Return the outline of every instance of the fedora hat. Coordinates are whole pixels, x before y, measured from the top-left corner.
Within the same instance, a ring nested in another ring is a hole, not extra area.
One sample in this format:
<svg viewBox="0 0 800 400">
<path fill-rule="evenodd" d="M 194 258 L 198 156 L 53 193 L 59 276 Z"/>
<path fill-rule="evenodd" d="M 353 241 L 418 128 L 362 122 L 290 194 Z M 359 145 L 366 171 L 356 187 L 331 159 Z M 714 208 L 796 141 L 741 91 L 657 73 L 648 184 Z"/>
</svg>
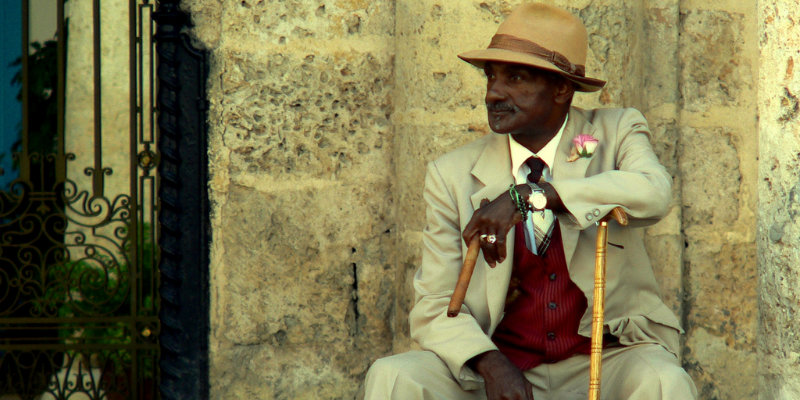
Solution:
<svg viewBox="0 0 800 400">
<path fill-rule="evenodd" d="M 487 49 L 471 51 L 457 55 L 461 59 L 481 68 L 489 61 L 496 61 L 520 64 L 556 72 L 578 85 L 576 90 L 587 92 L 597 91 L 605 85 L 605 81 L 585 76 L 585 64 L 587 55 L 588 37 L 586 29 L 578 18 L 566 11 L 549 5 L 535 3 L 522 5 L 514 9 L 504 22 L 502 22 Z"/>
</svg>

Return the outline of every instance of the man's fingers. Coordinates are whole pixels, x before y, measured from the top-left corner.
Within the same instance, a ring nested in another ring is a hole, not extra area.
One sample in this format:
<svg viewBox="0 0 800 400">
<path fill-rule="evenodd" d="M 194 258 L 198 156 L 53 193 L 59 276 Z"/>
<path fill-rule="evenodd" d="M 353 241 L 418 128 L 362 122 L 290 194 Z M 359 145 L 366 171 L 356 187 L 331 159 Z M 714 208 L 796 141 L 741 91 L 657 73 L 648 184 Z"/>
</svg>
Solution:
<svg viewBox="0 0 800 400">
<path fill-rule="evenodd" d="M 506 256 L 506 237 L 504 232 L 493 231 L 496 238 L 495 243 L 493 244 L 491 249 L 494 260 L 498 262 L 503 262 Z"/>
<path fill-rule="evenodd" d="M 478 211 L 477 209 L 476 211 L 462 233 L 462 237 L 465 243 L 469 243 L 474 236 L 482 234 L 487 232 L 480 232 L 478 226 L 476 225 L 480 225 L 479 218 L 475 218 Z M 481 200 L 479 208 L 484 206 L 491 202 L 485 198 Z M 483 242 L 481 247 L 483 248 Z"/>
<path fill-rule="evenodd" d="M 473 217 L 464 229 L 462 233 L 462 237 L 465 243 L 469 244 L 471 242 L 472 238 L 481 234 L 476 226 L 476 219 L 473 215 Z"/>
<path fill-rule="evenodd" d="M 505 243 L 505 239 L 500 240 L 499 236 L 496 245 L 497 260 L 502 263 L 505 259 L 507 254 L 506 244 Z"/>
<path fill-rule="evenodd" d="M 487 253 L 491 259 L 490 261 L 488 257 L 487 260 L 492 268 L 495 267 L 497 262 L 501 261 L 499 256 L 498 249 L 499 247 L 504 246 L 505 237 L 494 229 L 493 228 L 489 230 L 489 235 L 495 239 L 487 243 Z"/>
<path fill-rule="evenodd" d="M 486 233 L 487 237 L 482 237 L 480 241 L 482 250 L 486 261 L 493 269 L 496 265 L 497 256 L 496 251 L 496 244 L 489 242 L 488 238 L 495 235 L 492 233 Z"/>
<path fill-rule="evenodd" d="M 497 232 L 504 229 L 497 226 L 496 217 L 492 216 L 496 213 L 495 207 L 488 198 L 483 198 L 480 202 L 480 206 L 464 230 L 462 236 L 467 244 L 474 235 L 479 235 L 481 248 L 485 261 L 493 268 L 497 265 L 495 263 L 504 261 L 506 257 L 505 232 Z"/>
</svg>

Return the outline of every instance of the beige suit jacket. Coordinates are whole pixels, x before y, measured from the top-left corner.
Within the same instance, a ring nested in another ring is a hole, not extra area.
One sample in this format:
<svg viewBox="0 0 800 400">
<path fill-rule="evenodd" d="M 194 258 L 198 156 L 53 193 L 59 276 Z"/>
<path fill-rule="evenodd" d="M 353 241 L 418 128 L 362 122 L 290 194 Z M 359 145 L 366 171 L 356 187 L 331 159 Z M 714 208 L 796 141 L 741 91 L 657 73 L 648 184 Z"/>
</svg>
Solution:
<svg viewBox="0 0 800 400">
<path fill-rule="evenodd" d="M 649 128 L 641 113 L 633 109 L 604 109 L 587 111 L 572 107 L 554 162 L 552 183 L 569 212 L 557 214 L 562 232 L 564 252 L 571 278 L 586 296 L 589 306 L 582 318 L 578 334 L 590 337 L 596 229 L 595 221 L 617 206 L 622 206 L 631 217 L 630 227 L 622 227 L 613 222 L 609 227 L 608 241 L 618 246 L 608 246 L 605 330 L 619 337 L 621 344 L 658 343 L 677 355 L 680 327 L 677 318 L 660 299 L 657 282 L 644 247 L 642 227 L 655 222 L 667 212 L 671 194 L 671 177 L 659 162 L 649 142 Z M 478 261 L 460 315 L 454 318 L 446 317 L 446 310 L 467 249 L 460 235 L 482 198 L 495 199 L 513 183 L 507 138 L 503 135 L 490 134 L 440 157 L 428 165 L 424 194 L 427 205 L 422 263 L 414 278 L 416 302 L 409 316 L 411 335 L 423 348 L 434 352 L 444 361 L 464 390 L 479 389 L 481 377 L 465 365 L 469 359 L 483 352 L 496 349 L 490 338 L 501 319 L 513 262 L 510 256 L 492 270 L 481 256 Z M 600 141 L 593 157 L 567 162 L 573 138 L 579 134 L 591 134 Z M 508 254 L 513 254 L 514 232 L 513 227 L 506 238 Z"/>
</svg>

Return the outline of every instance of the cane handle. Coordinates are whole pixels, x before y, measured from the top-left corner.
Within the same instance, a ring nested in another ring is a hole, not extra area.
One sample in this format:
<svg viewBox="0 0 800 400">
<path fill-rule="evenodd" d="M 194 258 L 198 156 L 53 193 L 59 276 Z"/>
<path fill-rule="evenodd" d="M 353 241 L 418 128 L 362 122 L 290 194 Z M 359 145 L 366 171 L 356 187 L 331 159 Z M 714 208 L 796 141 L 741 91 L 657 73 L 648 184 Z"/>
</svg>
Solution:
<svg viewBox="0 0 800 400">
<path fill-rule="evenodd" d="M 615 220 L 619 225 L 624 226 L 628 226 L 628 216 L 622 207 L 616 207 L 610 211 L 607 215 L 599 221 L 606 221 Z"/>
</svg>

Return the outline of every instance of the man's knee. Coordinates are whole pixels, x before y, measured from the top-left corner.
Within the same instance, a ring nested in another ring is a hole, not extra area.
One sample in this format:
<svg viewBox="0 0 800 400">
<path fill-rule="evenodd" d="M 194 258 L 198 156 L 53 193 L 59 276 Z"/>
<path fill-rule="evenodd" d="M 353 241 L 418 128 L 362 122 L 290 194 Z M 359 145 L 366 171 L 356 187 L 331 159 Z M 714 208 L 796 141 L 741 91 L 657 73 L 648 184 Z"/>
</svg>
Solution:
<svg viewBox="0 0 800 400">
<path fill-rule="evenodd" d="M 393 356 L 377 359 L 370 367 L 367 372 L 365 385 L 366 391 L 366 399 L 382 397 L 387 393 L 391 393 L 391 389 L 394 385 L 400 370 L 396 367 L 396 363 L 392 361 Z"/>
<path fill-rule="evenodd" d="M 380 358 L 373 363 L 368 370 L 366 378 L 368 386 L 371 380 L 380 380 L 393 379 L 399 374 L 402 367 L 394 360 L 397 356 L 390 356 L 388 357 Z"/>
<path fill-rule="evenodd" d="M 620 385 L 619 391 L 623 398 L 638 399 L 696 399 L 697 395 L 695 386 L 690 376 L 680 365 L 675 357 L 664 350 L 664 354 L 653 355 L 639 354 L 640 363 L 636 367 L 627 369 L 624 377 L 618 381 Z"/>
<path fill-rule="evenodd" d="M 445 363 L 431 351 L 412 351 L 383 358 L 375 361 L 368 371 L 366 382 L 365 399 L 399 399 L 403 400 L 422 399 L 481 399 L 484 394 L 483 389 L 469 392 L 463 391 L 454 379 Z"/>
<path fill-rule="evenodd" d="M 376 360 L 368 370 L 366 378 L 366 392 L 365 399 L 419 398 L 423 398 L 421 389 L 426 386 L 426 379 L 436 379 L 435 375 L 444 375 L 449 373 L 443 362 L 430 352 L 418 351 L 413 351 L 394 355 Z"/>
<path fill-rule="evenodd" d="M 369 369 L 367 375 L 367 380 L 374 379 L 388 379 L 395 380 L 399 378 L 407 379 L 412 378 L 415 374 L 423 365 L 425 357 L 421 352 L 407 352 L 386 357 L 376 360 Z"/>
</svg>

